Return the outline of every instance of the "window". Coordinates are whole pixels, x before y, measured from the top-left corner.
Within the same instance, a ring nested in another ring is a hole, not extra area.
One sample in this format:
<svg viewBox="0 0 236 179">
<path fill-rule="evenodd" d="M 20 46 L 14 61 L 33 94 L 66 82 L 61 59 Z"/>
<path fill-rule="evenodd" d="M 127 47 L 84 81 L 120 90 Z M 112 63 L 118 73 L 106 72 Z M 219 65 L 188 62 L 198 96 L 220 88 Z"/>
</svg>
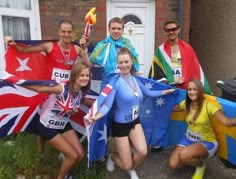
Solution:
<svg viewBox="0 0 236 179">
<path fill-rule="evenodd" d="M 1 0 L 0 3 L 0 7 L 11 8 L 20 9 L 31 10 L 31 5 L 30 0 L 19 0 L 21 1 L 17 0 Z"/>
<path fill-rule="evenodd" d="M 128 22 L 133 22 L 135 24 L 142 24 L 141 20 L 136 16 L 132 15 L 127 15 L 121 19 L 125 22 L 123 23 L 126 24 Z"/>
<path fill-rule="evenodd" d="M 1 0 L 0 3 L 0 34 L 2 34 L 2 36 L 0 36 L 0 53 L 1 57 L 3 57 L 5 53 L 6 47 L 5 49 L 4 38 L 6 36 L 12 36 L 14 39 L 19 40 L 40 40 L 41 38 L 40 20 L 39 13 L 39 4 L 38 0 Z M 0 68 L 4 68 L 5 66 L 4 61 L 3 63 L 1 58 L 0 61 Z"/>
</svg>

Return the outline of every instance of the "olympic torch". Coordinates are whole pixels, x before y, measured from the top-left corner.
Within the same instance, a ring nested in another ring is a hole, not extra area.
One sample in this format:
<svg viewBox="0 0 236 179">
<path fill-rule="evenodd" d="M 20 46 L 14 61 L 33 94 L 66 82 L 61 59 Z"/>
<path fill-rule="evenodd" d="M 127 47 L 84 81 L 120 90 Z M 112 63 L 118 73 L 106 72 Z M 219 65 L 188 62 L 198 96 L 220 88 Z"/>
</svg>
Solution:
<svg viewBox="0 0 236 179">
<path fill-rule="evenodd" d="M 96 7 L 92 7 L 94 8 L 91 8 L 87 14 L 86 13 L 85 20 L 86 24 L 85 29 L 83 36 L 87 39 L 89 38 L 90 32 L 90 31 L 92 27 L 96 22 L 96 17 L 95 10 L 96 12 Z"/>
</svg>

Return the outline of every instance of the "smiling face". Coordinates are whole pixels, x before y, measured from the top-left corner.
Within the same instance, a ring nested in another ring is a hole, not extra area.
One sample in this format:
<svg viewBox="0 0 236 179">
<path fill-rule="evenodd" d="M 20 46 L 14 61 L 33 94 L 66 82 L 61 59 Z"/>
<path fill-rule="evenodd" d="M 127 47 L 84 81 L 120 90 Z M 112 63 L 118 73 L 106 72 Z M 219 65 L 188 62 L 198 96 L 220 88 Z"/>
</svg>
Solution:
<svg viewBox="0 0 236 179">
<path fill-rule="evenodd" d="M 109 26 L 109 30 L 110 36 L 111 36 L 113 40 L 118 40 L 122 35 L 124 31 L 123 24 L 121 23 L 115 22 L 111 22 Z"/>
<path fill-rule="evenodd" d="M 59 31 L 58 29 L 58 34 L 60 37 L 60 41 L 67 44 L 68 43 L 70 43 L 73 35 L 74 35 L 74 30 L 72 25 L 68 23 L 62 23 L 60 26 Z"/>
<path fill-rule="evenodd" d="M 169 41 L 174 41 L 178 39 L 178 35 L 180 32 L 180 28 L 176 25 L 178 24 L 172 23 L 165 25 L 164 29 L 165 31 L 165 33 Z"/>
<path fill-rule="evenodd" d="M 118 66 L 122 75 L 130 75 L 131 70 L 132 66 L 133 63 L 131 58 L 129 54 L 122 54 L 118 55 Z"/>
<path fill-rule="evenodd" d="M 88 85 L 90 78 L 90 72 L 89 68 L 84 68 L 86 69 L 83 69 L 79 75 L 78 74 L 76 78 L 75 89 L 76 89 L 84 87 Z"/>
<path fill-rule="evenodd" d="M 187 89 L 187 93 L 189 98 L 190 98 L 191 101 L 196 101 L 198 98 L 198 94 L 199 96 L 198 91 L 198 89 L 196 84 L 193 82 L 189 82 Z"/>
</svg>

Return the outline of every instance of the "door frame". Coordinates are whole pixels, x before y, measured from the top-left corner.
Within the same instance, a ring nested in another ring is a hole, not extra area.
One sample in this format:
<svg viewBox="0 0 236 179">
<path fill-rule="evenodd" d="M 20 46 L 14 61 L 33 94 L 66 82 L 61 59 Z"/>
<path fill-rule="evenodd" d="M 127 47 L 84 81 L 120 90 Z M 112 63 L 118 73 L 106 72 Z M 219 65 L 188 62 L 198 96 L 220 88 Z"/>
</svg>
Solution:
<svg viewBox="0 0 236 179">
<path fill-rule="evenodd" d="M 156 1 L 154 0 L 108 0 L 105 2 L 107 2 L 106 6 L 107 8 L 106 12 L 107 32 L 107 36 L 109 36 L 108 28 L 108 24 L 110 19 L 114 17 L 111 16 L 111 11 L 112 3 L 135 3 L 133 4 L 140 3 L 149 3 L 151 18 L 150 17 L 146 17 L 147 19 L 151 19 L 150 20 L 146 20 L 147 24 L 146 23 L 147 28 L 146 32 L 148 32 L 150 33 L 147 33 L 148 37 L 146 41 L 145 39 L 145 47 L 147 47 L 147 49 L 146 49 L 148 52 L 146 56 L 144 67 L 145 70 L 143 76 L 146 77 L 148 76 L 149 71 L 154 54 L 155 40 L 155 11 Z"/>
</svg>

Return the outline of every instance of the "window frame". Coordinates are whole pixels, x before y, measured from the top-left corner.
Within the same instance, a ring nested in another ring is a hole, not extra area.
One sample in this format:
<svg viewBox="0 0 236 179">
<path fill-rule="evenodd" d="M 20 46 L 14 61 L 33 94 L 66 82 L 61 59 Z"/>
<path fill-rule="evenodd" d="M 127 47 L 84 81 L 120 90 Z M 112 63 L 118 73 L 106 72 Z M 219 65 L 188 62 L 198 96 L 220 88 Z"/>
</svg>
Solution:
<svg viewBox="0 0 236 179">
<path fill-rule="evenodd" d="M 2 16 L 9 16 L 20 17 L 29 18 L 30 32 L 30 36 L 31 36 L 29 40 L 41 40 L 41 31 L 40 20 L 39 5 L 39 1 L 37 0 L 30 0 L 31 6 L 31 10 L 29 10 L 10 8 L 0 7 L 0 34 L 2 34 L 0 37 L 0 58 L 1 56 L 0 63 L 0 68 L 6 69 L 5 68 L 5 59 L 4 61 L 5 49 L 4 36 L 3 31 Z M 20 40 L 22 39 L 18 39 L 16 40 Z"/>
</svg>

